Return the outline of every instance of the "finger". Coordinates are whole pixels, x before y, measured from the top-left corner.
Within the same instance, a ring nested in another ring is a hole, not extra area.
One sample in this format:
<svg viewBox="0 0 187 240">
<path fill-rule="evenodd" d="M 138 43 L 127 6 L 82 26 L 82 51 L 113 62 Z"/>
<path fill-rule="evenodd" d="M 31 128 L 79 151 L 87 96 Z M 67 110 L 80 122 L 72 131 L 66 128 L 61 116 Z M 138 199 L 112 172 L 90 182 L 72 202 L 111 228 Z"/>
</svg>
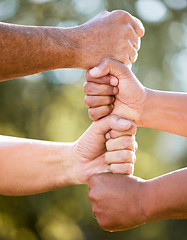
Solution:
<svg viewBox="0 0 187 240">
<path fill-rule="evenodd" d="M 109 85 L 99 84 L 90 82 L 86 82 L 85 81 L 83 89 L 84 87 L 84 90 L 85 94 L 90 95 L 98 95 L 102 96 L 115 95 L 118 93 L 118 87 L 114 87 Z"/>
<path fill-rule="evenodd" d="M 129 39 L 129 40 L 134 48 L 137 50 L 139 49 L 140 39 L 140 38 L 135 31 L 132 26 L 128 23 L 129 24 L 125 25 L 124 29 L 124 33 L 127 39 Z"/>
<path fill-rule="evenodd" d="M 130 163 L 122 163 L 118 164 L 110 164 L 108 167 L 108 168 L 110 172 L 116 174 L 114 173 L 122 174 L 133 175 L 134 169 L 134 164 Z"/>
<path fill-rule="evenodd" d="M 122 132 L 126 131 L 131 128 L 131 126 L 132 122 L 128 120 L 124 119 L 121 118 L 116 115 L 112 114 L 110 114 L 110 115 L 106 117 L 93 122 L 91 126 L 93 133 L 103 135 L 103 136 L 111 129 L 113 129 L 117 131 L 122 131 Z"/>
<path fill-rule="evenodd" d="M 117 61 L 113 59 L 107 58 L 105 58 L 99 65 L 90 70 L 90 75 L 95 78 L 99 78 L 105 76 L 109 74 L 116 76 L 119 80 L 120 76 L 123 76 L 129 72 L 129 71 L 128 67 L 124 65 L 124 64 Z M 129 57 L 128 56 L 124 56 L 125 58 L 129 59 Z"/>
<path fill-rule="evenodd" d="M 128 12 L 119 10 L 115 10 L 111 12 L 117 12 L 119 13 L 121 11 L 121 12 L 123 15 L 124 21 L 130 23 L 130 24 L 134 29 L 138 36 L 141 37 L 144 35 L 145 30 L 143 25 L 140 20 L 133 16 L 129 13 Z"/>
<path fill-rule="evenodd" d="M 138 148 L 138 144 L 135 140 L 135 152 L 136 152 Z"/>
<path fill-rule="evenodd" d="M 112 112 L 113 108 L 113 106 L 112 105 L 108 105 L 106 106 L 102 106 L 95 108 L 90 108 L 88 111 L 89 117 L 91 120 L 95 121 L 110 114 Z"/>
<path fill-rule="evenodd" d="M 135 151 L 136 143 L 134 134 L 133 136 L 122 136 L 118 138 L 114 139 L 109 139 L 106 143 L 106 148 L 108 152 L 113 151 L 126 149 L 127 150 Z"/>
<path fill-rule="evenodd" d="M 84 100 L 85 103 L 88 108 L 95 108 L 97 107 L 110 105 L 114 103 L 115 97 L 111 96 L 91 96 L 89 95 L 85 97 Z"/>
<path fill-rule="evenodd" d="M 113 86 L 117 86 L 118 84 L 118 80 L 115 76 L 109 75 L 99 78 L 95 78 L 90 75 L 90 70 L 88 70 L 85 75 L 85 80 L 88 82 L 92 82 L 100 84 L 104 84 Z"/>
<path fill-rule="evenodd" d="M 131 122 L 131 126 L 127 131 L 123 132 L 121 131 L 119 132 L 115 130 L 111 130 L 107 133 L 105 137 L 107 138 L 105 139 L 110 139 L 110 138 L 114 139 L 125 135 L 135 135 L 137 131 L 137 127 L 135 123 L 132 121 Z"/>
<path fill-rule="evenodd" d="M 133 45 L 133 42 L 129 41 L 131 40 L 126 40 L 126 43 L 123 49 L 124 54 L 125 53 L 123 57 L 122 58 L 123 63 L 129 68 L 131 67 L 131 62 L 132 64 L 135 60 L 136 62 L 137 56 L 138 56 L 137 51 Z M 111 71 L 116 71 L 114 70 L 113 70 Z"/>
<path fill-rule="evenodd" d="M 131 24 L 137 34 L 140 38 L 144 36 L 145 32 L 145 29 L 141 21 L 137 18 L 133 16 L 132 16 L 134 21 L 131 23 L 133 24 Z"/>
<path fill-rule="evenodd" d="M 105 155 L 105 160 L 106 164 L 120 163 L 134 163 L 135 159 L 135 153 L 133 151 L 129 150 L 116 150 L 118 151 L 106 152 Z"/>
<path fill-rule="evenodd" d="M 138 54 L 136 50 L 133 46 L 131 42 L 130 44 L 132 46 L 128 49 L 130 49 L 129 54 L 129 59 L 131 63 L 132 63 L 136 61 L 138 57 Z"/>
<path fill-rule="evenodd" d="M 138 38 L 137 42 L 132 42 L 133 48 L 134 46 L 136 50 L 139 51 L 141 44 L 141 38 Z"/>
<path fill-rule="evenodd" d="M 97 177 L 99 174 L 98 175 L 96 174 L 94 175 L 93 175 L 89 178 L 88 182 L 88 186 L 89 190 L 91 190 L 96 184 L 97 186 Z M 89 192 L 90 196 L 91 194 L 90 195 L 91 191 L 89 191 Z"/>
</svg>

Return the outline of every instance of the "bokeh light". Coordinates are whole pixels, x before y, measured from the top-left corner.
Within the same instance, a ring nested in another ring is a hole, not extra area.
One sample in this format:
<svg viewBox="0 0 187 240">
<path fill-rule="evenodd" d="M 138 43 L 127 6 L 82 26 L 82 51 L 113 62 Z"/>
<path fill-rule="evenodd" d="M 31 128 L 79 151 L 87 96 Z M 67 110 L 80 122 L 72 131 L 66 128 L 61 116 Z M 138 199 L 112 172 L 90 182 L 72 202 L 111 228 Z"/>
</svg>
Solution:
<svg viewBox="0 0 187 240">
<path fill-rule="evenodd" d="M 135 5 L 137 12 L 142 19 L 149 22 L 158 22 L 163 21 L 166 19 L 168 12 L 167 8 L 164 4 L 164 3 L 158 0 L 138 0 Z"/>
<path fill-rule="evenodd" d="M 2 0 L 0 3 L 0 21 L 3 21 L 14 16 L 18 8 L 19 2 L 19 0 Z"/>
<path fill-rule="evenodd" d="M 164 0 L 167 5 L 171 8 L 175 10 L 179 10 L 187 8 L 187 1 L 185 0 Z"/>
<path fill-rule="evenodd" d="M 84 23 L 105 9 L 110 11 L 120 9 L 130 12 L 142 21 L 146 30 L 145 35 L 142 39 L 142 44 L 137 61 L 132 68 L 136 70 L 136 75 L 145 86 L 155 89 L 187 92 L 187 21 L 186 0 L 79 0 L 0 0 L 0 21 L 16 24 L 61 27 L 72 27 Z M 88 190 L 87 186 L 70 186 L 51 192 L 25 197 L 12 197 L 0 196 L 0 239 L 7 240 L 113 240 L 131 239 L 142 240 L 168 240 L 185 239 L 187 234 L 186 220 L 178 221 L 163 221 L 150 223 L 129 231 L 111 234 L 101 230 L 93 217 L 87 197 Z M 85 94 L 83 93 L 84 71 L 79 69 L 59 69 L 5 82 L 0 83 L 0 134 L 5 135 L 53 141 L 75 141 L 87 128 L 91 124 L 84 101 Z M 185 138 L 167 133 L 145 128 L 139 128 L 136 137 L 139 146 L 135 168 L 135 174 L 145 179 L 149 179 L 186 166 L 187 142 Z"/>
</svg>

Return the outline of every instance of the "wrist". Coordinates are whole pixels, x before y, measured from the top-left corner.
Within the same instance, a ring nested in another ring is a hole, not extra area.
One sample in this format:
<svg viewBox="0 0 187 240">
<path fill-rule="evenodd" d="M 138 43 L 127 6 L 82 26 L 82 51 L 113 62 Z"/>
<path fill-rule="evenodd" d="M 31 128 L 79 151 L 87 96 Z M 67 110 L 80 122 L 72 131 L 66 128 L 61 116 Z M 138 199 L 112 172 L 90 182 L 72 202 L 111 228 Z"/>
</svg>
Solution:
<svg viewBox="0 0 187 240">
<path fill-rule="evenodd" d="M 136 213 L 137 215 L 137 217 L 139 220 L 138 226 L 139 225 L 146 223 L 148 218 L 147 213 L 147 207 L 146 209 L 147 201 L 147 196 L 146 198 L 147 192 L 147 181 L 145 180 L 140 179 L 140 181 L 138 181 L 137 198 L 137 204 L 136 204 L 138 207 L 138 212 Z"/>
<path fill-rule="evenodd" d="M 81 68 L 80 59 L 80 51 L 81 53 L 80 44 L 79 27 L 73 27 L 71 28 L 52 28 L 51 41 L 52 51 L 55 68 Z M 48 32 L 48 39 L 49 37 L 49 30 Z"/>
<path fill-rule="evenodd" d="M 60 147 L 59 155 L 61 160 L 60 161 L 58 174 L 56 176 L 57 188 L 62 188 L 60 187 L 67 186 L 77 184 L 78 184 L 77 168 L 76 163 L 74 152 L 74 143 L 62 143 Z"/>
<path fill-rule="evenodd" d="M 139 117 L 136 122 L 137 126 L 140 127 L 148 127 L 149 125 L 150 117 L 151 119 L 150 115 L 155 107 L 153 97 L 154 93 L 153 90 L 152 90 L 148 88 L 144 88 L 145 96 L 143 104 L 143 106 L 139 115 Z"/>
<path fill-rule="evenodd" d="M 143 185 L 142 190 L 143 188 L 141 199 L 142 212 L 144 213 L 144 217 L 145 223 L 159 220 L 163 219 L 159 217 L 160 207 L 161 204 L 158 192 L 157 191 L 159 187 L 158 185 L 153 182 L 155 181 L 151 179 L 146 181 L 141 185 Z"/>
</svg>

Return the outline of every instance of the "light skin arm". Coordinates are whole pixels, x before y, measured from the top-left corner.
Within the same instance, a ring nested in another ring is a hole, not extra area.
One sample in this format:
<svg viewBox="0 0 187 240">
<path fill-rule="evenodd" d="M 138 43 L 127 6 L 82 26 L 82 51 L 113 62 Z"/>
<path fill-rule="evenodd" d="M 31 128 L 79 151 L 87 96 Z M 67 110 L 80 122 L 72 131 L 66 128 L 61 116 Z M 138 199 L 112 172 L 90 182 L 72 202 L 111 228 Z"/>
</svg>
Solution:
<svg viewBox="0 0 187 240">
<path fill-rule="evenodd" d="M 186 168 L 146 181 L 137 177 L 118 174 L 101 174 L 91 177 L 89 181 L 89 200 L 92 206 L 92 210 L 97 219 L 98 222 L 102 228 L 108 231 L 120 231 L 129 229 L 148 222 L 166 219 L 187 219 L 187 190 L 186 186 L 187 178 L 187 168 Z"/>
<path fill-rule="evenodd" d="M 105 160 L 106 148 L 106 140 L 105 135 L 111 128 L 119 132 L 123 135 L 132 135 L 136 129 L 133 122 L 122 119 L 120 120 L 117 116 L 113 115 L 94 122 L 87 130 L 76 142 L 70 143 L 62 143 L 25 139 L 2 136 L 0 138 L 0 164 L 1 168 L 0 175 L 0 194 L 9 195 L 13 196 L 33 194 L 49 191 L 69 185 L 76 184 L 87 184 L 89 177 L 95 174 L 108 171 L 117 171 L 114 165 L 110 170 L 107 166 L 113 163 L 112 158 L 109 153 L 107 157 L 108 164 Z M 135 139 L 128 136 L 126 141 L 127 145 L 123 149 L 124 154 L 121 163 L 124 173 L 130 174 L 132 170 L 128 167 L 134 162 L 134 155 L 129 154 L 127 153 L 135 150 L 130 150 L 129 146 L 133 146 Z"/>
<path fill-rule="evenodd" d="M 115 81 L 119 80 L 119 86 L 118 84 L 119 92 L 115 95 L 116 99 L 114 105 L 113 113 L 127 119 L 130 119 L 135 122 L 137 126 L 151 128 L 168 132 L 187 137 L 187 93 L 182 93 L 168 92 L 152 90 L 144 87 L 139 81 L 129 68 L 128 68 L 123 64 L 111 59 L 104 59 L 99 66 L 87 72 L 86 77 L 87 82 L 84 88 L 86 95 L 85 102 L 90 109 L 89 112 L 90 118 L 94 120 L 104 116 L 111 112 L 111 104 L 105 100 L 108 98 L 112 98 L 111 93 L 113 91 L 117 92 L 116 88 L 110 84 L 111 75 L 115 76 Z M 102 84 L 99 83 L 101 79 Z M 93 90 L 91 91 L 91 86 Z M 99 104 L 95 103 L 99 102 Z"/>
<path fill-rule="evenodd" d="M 110 13 L 106 11 L 98 15 L 85 24 L 70 28 L 44 27 L 24 26 L 2 23 L 0 23 L 0 31 L 1 35 L 0 44 L 0 61 L 1 65 L 0 72 L 0 81 L 6 80 L 58 68 L 76 68 L 89 69 L 100 63 L 101 60 L 106 57 L 112 57 L 128 65 L 135 61 L 137 56 L 137 51 L 140 46 L 140 37 L 142 37 L 144 33 L 144 27 L 140 21 L 128 13 L 124 11 L 117 10 Z"/>
</svg>

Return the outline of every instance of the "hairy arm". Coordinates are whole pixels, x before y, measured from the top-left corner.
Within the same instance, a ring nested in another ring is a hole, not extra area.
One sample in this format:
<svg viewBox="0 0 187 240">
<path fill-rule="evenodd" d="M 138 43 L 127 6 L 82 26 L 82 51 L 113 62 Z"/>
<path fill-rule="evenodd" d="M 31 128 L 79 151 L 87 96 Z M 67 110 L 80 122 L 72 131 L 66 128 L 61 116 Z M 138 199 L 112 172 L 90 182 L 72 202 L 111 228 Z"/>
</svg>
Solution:
<svg viewBox="0 0 187 240">
<path fill-rule="evenodd" d="M 142 37 L 144 33 L 144 29 L 142 23 L 137 19 L 126 12 L 118 10 L 119 11 L 107 12 L 103 12 L 83 25 L 69 28 L 22 26 L 12 24 L 0 23 L 0 53 L 0 61 L 1 65 L 0 72 L 0 81 L 14 78 L 36 73 L 58 68 L 77 68 L 88 69 L 98 64 L 104 57 L 112 57 L 128 65 L 136 60 L 137 51 L 140 46 L 140 37 Z"/>
<path fill-rule="evenodd" d="M 23 26 L 10 24 L 0 23 L 0 32 L 1 36 L 0 43 L 0 52 L 1 50 L 0 59 L 1 66 L 0 71 L 0 80 L 5 80 L 23 76 L 45 71 L 58 68 L 72 67 L 76 67 L 76 60 L 78 52 L 78 44 L 73 36 L 75 37 L 74 30 L 68 29 L 64 29 L 49 27 L 45 27 Z"/>
</svg>

